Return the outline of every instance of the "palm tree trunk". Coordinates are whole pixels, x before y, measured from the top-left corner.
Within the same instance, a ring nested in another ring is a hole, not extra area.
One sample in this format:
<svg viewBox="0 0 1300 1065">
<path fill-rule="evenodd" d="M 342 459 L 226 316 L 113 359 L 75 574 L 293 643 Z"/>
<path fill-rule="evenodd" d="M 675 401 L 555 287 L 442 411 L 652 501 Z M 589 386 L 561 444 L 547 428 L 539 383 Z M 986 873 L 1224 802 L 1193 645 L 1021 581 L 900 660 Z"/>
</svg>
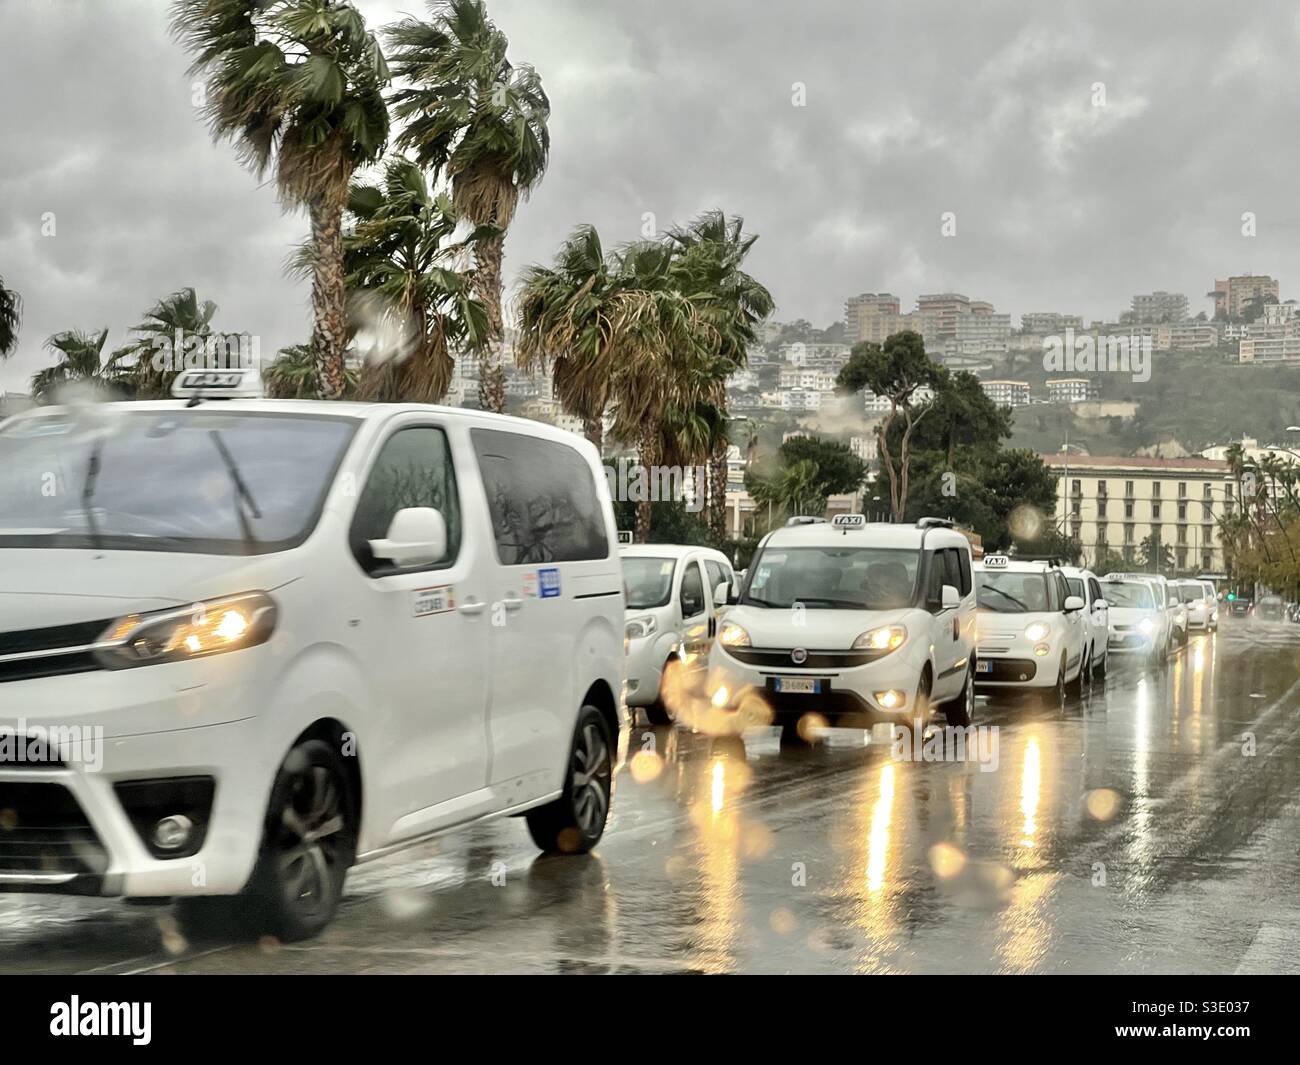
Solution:
<svg viewBox="0 0 1300 1065">
<path fill-rule="evenodd" d="M 598 452 L 603 452 L 603 439 L 604 431 L 603 418 L 598 416 L 594 418 L 584 417 L 583 421 L 584 435 L 596 448 Z"/>
<path fill-rule="evenodd" d="M 637 500 L 634 537 L 637 543 L 648 543 L 651 527 L 652 502 L 649 489 L 650 475 L 655 460 L 655 443 L 653 433 L 648 431 L 643 434 L 639 451 L 639 460 L 645 472 L 646 485 L 643 498 Z"/>
<path fill-rule="evenodd" d="M 709 526 L 717 544 L 721 544 L 727 537 L 726 516 L 726 497 L 728 466 L 728 444 L 724 439 L 714 450 L 709 462 L 709 482 L 708 486 Z"/>
<path fill-rule="evenodd" d="M 505 376 L 502 361 L 504 342 L 503 320 L 501 303 L 502 283 L 503 237 L 494 237 L 479 244 L 475 251 L 475 268 L 472 278 L 473 292 L 486 309 L 487 323 L 486 337 L 480 361 L 479 400 L 483 410 L 499 413 L 505 410 Z"/>
<path fill-rule="evenodd" d="M 343 265 L 342 216 L 349 175 L 342 176 L 338 184 L 339 194 L 325 194 L 310 205 L 310 211 L 314 251 L 312 300 L 313 316 L 313 349 L 317 373 L 317 398 L 325 400 L 341 399 L 346 391 L 345 353 L 347 342 L 346 294 Z"/>
</svg>

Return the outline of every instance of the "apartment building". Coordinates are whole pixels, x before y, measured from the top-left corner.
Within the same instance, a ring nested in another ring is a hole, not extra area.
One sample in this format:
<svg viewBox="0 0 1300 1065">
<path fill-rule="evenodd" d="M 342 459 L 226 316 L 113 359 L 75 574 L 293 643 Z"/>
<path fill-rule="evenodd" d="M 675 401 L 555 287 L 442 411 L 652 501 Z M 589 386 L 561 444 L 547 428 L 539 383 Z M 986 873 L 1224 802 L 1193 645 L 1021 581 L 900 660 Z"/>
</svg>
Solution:
<svg viewBox="0 0 1300 1065">
<path fill-rule="evenodd" d="M 1083 402 L 1097 398 L 1099 392 L 1097 384 L 1091 378 L 1079 377 L 1069 377 L 1065 378 L 1049 378 L 1046 383 L 1048 399 L 1049 403 L 1074 403 Z"/>
<path fill-rule="evenodd" d="M 820 391 L 833 391 L 836 386 L 836 374 L 825 370 L 809 369 L 797 366 L 791 366 L 781 370 L 779 381 L 781 389 L 790 389 L 797 388 Z"/>
<path fill-rule="evenodd" d="M 1161 459 L 1138 456 L 1117 457 L 1046 454 L 1040 457 L 1057 476 L 1056 525 L 1083 546 L 1084 565 L 1092 565 L 1108 554 L 1119 554 L 1127 564 L 1139 564 L 1142 542 L 1152 536 L 1171 549 L 1176 573 L 1223 572 L 1225 562 L 1217 519 L 1231 515 L 1237 506 L 1227 462 L 1203 457 Z"/>
<path fill-rule="evenodd" d="M 1266 275 L 1239 275 L 1220 280 L 1216 279 L 1213 292 L 1216 317 L 1240 317 L 1250 301 L 1257 298 L 1271 297 L 1276 300 L 1279 296 L 1279 285 L 1277 280 Z"/>
<path fill-rule="evenodd" d="M 1167 349 L 1180 350 L 1193 350 L 1217 347 L 1219 340 L 1219 330 L 1217 326 L 1208 323 L 1184 322 L 1170 325 L 1168 329 L 1168 338 Z"/>
<path fill-rule="evenodd" d="M 1032 312 L 1021 315 L 1021 332 L 1035 335 L 1060 334 L 1069 328 L 1079 332 L 1083 330 L 1083 321 L 1081 316 L 1049 312 Z"/>
<path fill-rule="evenodd" d="M 1291 364 L 1300 363 L 1300 335 L 1263 336 L 1251 335 L 1242 337 L 1239 342 L 1239 364 Z"/>
<path fill-rule="evenodd" d="M 1030 386 L 1027 381 L 996 379 L 981 381 L 981 387 L 990 400 L 1000 406 L 1020 407 L 1030 403 Z"/>
<path fill-rule="evenodd" d="M 1131 311 L 1135 322 L 1141 323 L 1181 322 L 1189 317 L 1188 308 L 1188 300 L 1185 294 L 1167 292 L 1160 290 L 1147 294 L 1135 294 L 1131 301 Z"/>
<path fill-rule="evenodd" d="M 846 334 L 851 344 L 866 341 L 880 343 L 890 334 L 900 329 L 891 327 L 901 320 L 899 298 L 889 293 L 866 293 L 846 299 L 845 312 Z"/>
<path fill-rule="evenodd" d="M 863 393 L 864 410 L 870 417 L 890 413 L 891 403 L 888 396 L 879 396 L 866 389 Z M 933 399 L 933 391 L 926 387 L 920 387 L 913 393 L 911 404 L 913 408 L 919 407 Z"/>
</svg>

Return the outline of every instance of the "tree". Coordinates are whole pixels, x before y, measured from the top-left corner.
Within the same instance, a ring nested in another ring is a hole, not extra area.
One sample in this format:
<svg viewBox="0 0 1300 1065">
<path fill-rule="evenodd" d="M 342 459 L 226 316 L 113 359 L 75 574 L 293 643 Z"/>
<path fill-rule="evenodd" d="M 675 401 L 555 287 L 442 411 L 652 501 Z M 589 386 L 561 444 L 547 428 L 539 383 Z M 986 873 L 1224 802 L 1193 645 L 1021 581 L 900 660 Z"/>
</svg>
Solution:
<svg viewBox="0 0 1300 1065">
<path fill-rule="evenodd" d="M 71 330 L 52 335 L 46 340 L 45 348 L 58 356 L 57 364 L 38 371 L 31 380 L 31 391 L 34 398 L 49 402 L 61 386 L 75 382 L 91 382 L 102 385 L 116 383 L 117 376 L 102 353 L 108 330 L 104 329 L 96 333 Z"/>
<path fill-rule="evenodd" d="M 514 66 L 507 57 L 508 39 L 488 17 L 482 0 L 436 0 L 430 3 L 430 21 L 406 18 L 387 31 L 393 55 L 393 70 L 404 86 L 392 95 L 395 117 L 406 124 L 397 139 L 399 147 L 412 149 L 418 162 L 450 178 L 453 199 L 459 213 L 477 227 L 490 227 L 492 233 L 475 243 L 474 293 L 487 312 L 480 376 L 480 398 L 482 409 L 501 412 L 505 405 L 504 372 L 501 365 L 504 336 L 501 300 L 504 239 L 521 197 L 526 198 L 545 173 L 549 151 L 549 103 L 537 73 L 529 65 Z"/>
<path fill-rule="evenodd" d="M 927 414 L 928 404 L 914 405 L 917 391 L 922 388 L 934 389 L 942 379 L 942 368 L 928 359 L 921 334 L 908 330 L 889 336 L 882 346 L 863 341 L 851 349 L 849 360 L 838 375 L 837 384 L 842 393 L 854 394 L 866 388 L 876 395 L 888 398 L 890 406 L 877 431 L 879 456 L 889 480 L 892 521 L 902 522 L 907 508 L 910 470 L 911 440 L 919 422 Z M 889 442 L 890 428 L 901 418 L 902 430 L 896 451 L 891 450 Z"/>
<path fill-rule="evenodd" d="M 19 294 L 6 286 L 2 277 L 0 277 L 0 358 L 8 357 L 16 348 L 19 328 L 21 322 L 22 302 Z"/>
<path fill-rule="evenodd" d="M 311 343 L 289 345 L 280 349 L 276 359 L 262 371 L 263 382 L 268 398 L 299 399 L 311 398 L 318 393 L 317 368 Z M 344 398 L 354 395 L 358 389 L 358 372 L 350 367 L 346 367 L 347 381 Z"/>
<path fill-rule="evenodd" d="M 196 351 L 191 345 L 215 338 L 210 324 L 218 307 L 213 301 L 198 301 L 194 288 L 184 288 L 160 300 L 144 314 L 144 320 L 132 328 L 136 338 L 113 353 L 109 360 L 111 368 L 121 380 L 131 382 L 136 398 L 159 398 L 168 396 L 182 359 Z M 202 357 L 206 358 L 209 350 L 205 347 Z"/>
<path fill-rule="evenodd" d="M 866 465 L 843 444 L 818 438 L 800 436 L 784 442 L 778 451 L 776 468 L 766 473 L 755 469 L 746 471 L 746 486 L 757 502 L 774 506 L 785 516 L 803 515 L 818 516 L 823 515 L 830 495 L 858 492 L 868 473 Z"/>
<path fill-rule="evenodd" d="M 373 329 L 395 324 L 393 345 L 362 374 L 362 395 L 370 399 L 434 403 L 444 398 L 454 371 L 453 350 L 479 347 L 487 333 L 487 310 L 472 294 L 470 280 L 455 264 L 483 236 L 478 229 L 456 243 L 451 239 L 461 221 L 449 196 L 434 196 L 419 166 L 398 156 L 385 165 L 382 188 L 356 182 L 350 192 L 348 208 L 356 223 L 354 232 L 344 240 L 346 279 L 354 292 L 353 323 L 365 316 Z"/>
<path fill-rule="evenodd" d="M 1163 543 L 1158 535 L 1152 533 L 1143 539 L 1139 546 L 1139 563 L 1144 570 L 1155 573 L 1172 572 L 1174 568 L 1173 550 L 1170 546 Z"/>
<path fill-rule="evenodd" d="M 388 113 L 382 92 L 390 74 L 379 45 L 353 4 L 337 0 L 174 0 L 171 31 L 196 58 L 189 73 L 205 77 L 205 115 L 215 140 L 231 139 L 241 161 L 259 177 L 273 169 L 279 194 L 286 204 L 305 207 L 310 217 L 314 359 L 317 363 L 319 398 L 338 399 L 346 390 L 345 351 L 348 338 L 341 221 L 353 172 L 381 156 L 388 138 Z"/>
</svg>

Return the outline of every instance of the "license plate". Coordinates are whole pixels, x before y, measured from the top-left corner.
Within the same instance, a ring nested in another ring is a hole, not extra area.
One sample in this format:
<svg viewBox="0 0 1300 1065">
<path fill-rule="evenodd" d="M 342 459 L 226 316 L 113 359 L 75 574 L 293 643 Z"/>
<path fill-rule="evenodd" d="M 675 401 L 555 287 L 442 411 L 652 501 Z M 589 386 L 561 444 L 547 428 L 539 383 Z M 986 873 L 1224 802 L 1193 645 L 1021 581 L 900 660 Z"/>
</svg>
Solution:
<svg viewBox="0 0 1300 1065">
<path fill-rule="evenodd" d="M 802 678 L 780 677 L 775 679 L 774 688 L 777 693 L 821 694 L 822 690 L 822 681 L 818 678 Z"/>
<path fill-rule="evenodd" d="M 992 673 L 993 662 L 990 660 L 977 660 L 976 665 L 976 673 Z"/>
</svg>

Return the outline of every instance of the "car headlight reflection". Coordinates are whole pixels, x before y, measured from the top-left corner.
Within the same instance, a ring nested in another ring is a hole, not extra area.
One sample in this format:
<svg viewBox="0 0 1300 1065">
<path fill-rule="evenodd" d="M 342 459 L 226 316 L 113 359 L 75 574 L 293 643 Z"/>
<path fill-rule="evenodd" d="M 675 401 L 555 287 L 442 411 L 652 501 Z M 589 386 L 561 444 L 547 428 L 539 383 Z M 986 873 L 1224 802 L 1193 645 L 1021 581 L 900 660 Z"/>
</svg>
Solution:
<svg viewBox="0 0 1300 1065">
<path fill-rule="evenodd" d="M 1031 641 L 1042 641 L 1051 633 L 1051 626 L 1044 622 L 1033 622 L 1026 627 L 1024 631 L 1025 637 Z"/>
<path fill-rule="evenodd" d="M 111 625 L 100 638 L 92 653 L 104 668 L 117 669 L 193 659 L 248 648 L 265 642 L 275 629 L 279 612 L 273 599 L 263 591 L 200 602 L 188 607 L 123 617 Z"/>
<path fill-rule="evenodd" d="M 1137 624 L 1140 631 L 1147 635 L 1151 635 L 1155 630 L 1155 625 L 1154 620 L 1148 617 L 1143 619 Z"/>
</svg>

